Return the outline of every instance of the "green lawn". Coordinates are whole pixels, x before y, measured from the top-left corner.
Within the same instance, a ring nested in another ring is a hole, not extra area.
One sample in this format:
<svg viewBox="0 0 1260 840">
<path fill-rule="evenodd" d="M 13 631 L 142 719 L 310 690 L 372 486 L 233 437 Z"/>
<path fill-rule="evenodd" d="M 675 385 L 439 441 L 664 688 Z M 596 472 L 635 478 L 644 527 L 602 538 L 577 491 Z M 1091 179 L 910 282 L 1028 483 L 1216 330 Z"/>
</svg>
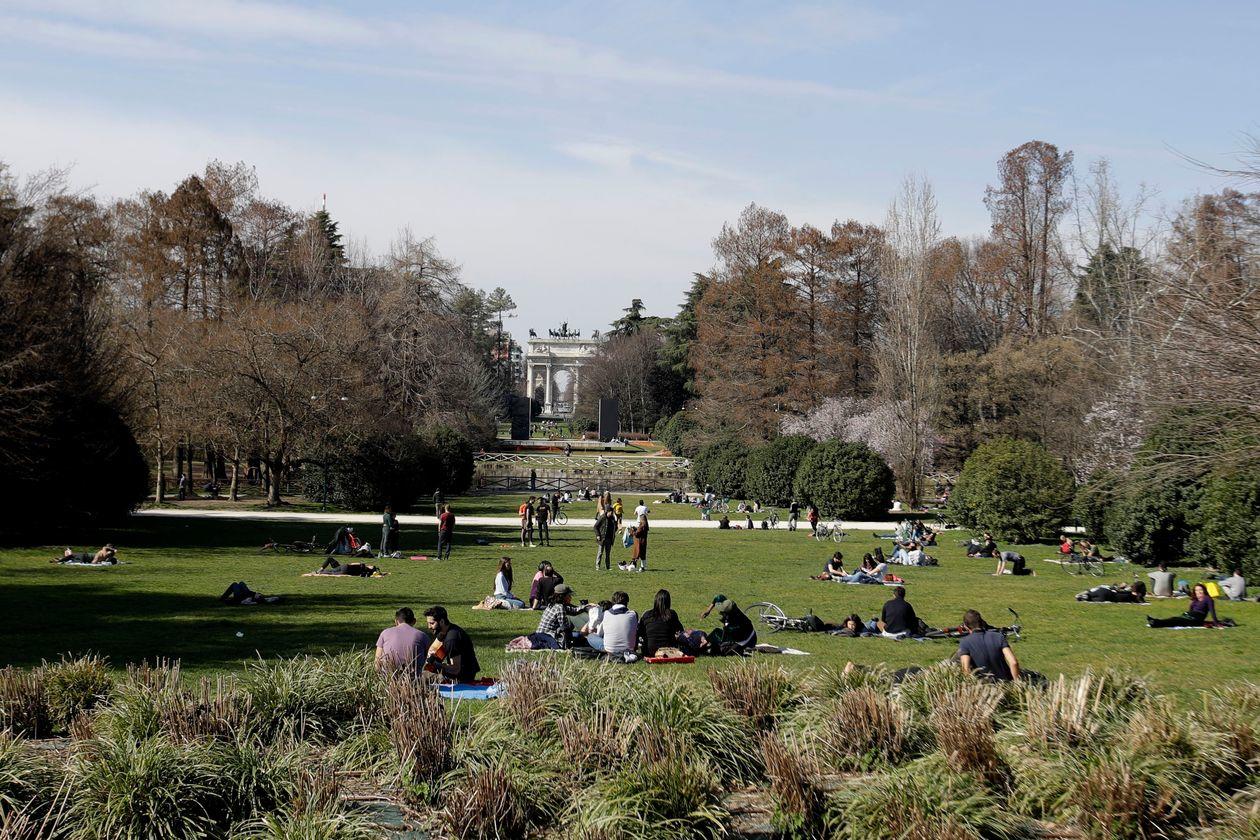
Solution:
<svg viewBox="0 0 1260 840">
<path fill-rule="evenodd" d="M 658 588 L 669 588 L 685 625 L 712 628 L 698 616 L 713 594 L 723 593 L 744 605 L 771 599 L 793 616 L 813 612 L 832 622 L 851 612 L 873 616 L 891 591 L 883 587 L 851 586 L 810 581 L 835 546 L 814 542 L 807 533 L 658 529 L 652 533 L 649 573 L 594 572 L 592 536 L 586 527 L 556 529 L 553 546 L 521 550 L 510 529 L 461 528 L 451 562 L 385 561 L 390 577 L 373 580 L 300 577 L 320 564 L 320 556 L 261 556 L 256 549 L 268 538 L 329 538 L 332 528 L 327 525 L 158 519 L 137 519 L 126 529 L 77 536 L 76 550 L 113 540 L 128 564 L 108 569 L 68 568 L 48 564 L 59 547 L 7 548 L 0 555 L 0 611 L 6 628 L 3 662 L 26 667 L 69 651 L 102 653 L 115 664 L 159 657 L 181 658 L 189 671 L 203 673 L 236 667 L 244 658 L 282 656 L 370 645 L 398 606 L 448 605 L 454 620 L 471 631 L 486 671 L 494 674 L 505 660 L 504 642 L 536 628 L 538 613 L 470 610 L 490 590 L 497 557 L 505 553 L 517 560 L 516 593 L 527 593 L 534 564 L 549 558 L 583 597 L 595 600 L 620 587 L 630 593 L 632 608 L 645 610 Z M 965 608 L 977 607 L 995 624 L 1007 620 L 1006 606 L 1019 610 L 1028 633 L 1016 648 L 1026 666 L 1048 673 L 1076 673 L 1090 665 L 1119 665 L 1155 675 L 1168 687 L 1190 691 L 1216 679 L 1260 679 L 1260 603 L 1220 604 L 1220 610 L 1242 626 L 1228 631 L 1155 631 L 1144 627 L 1144 614 L 1176 615 L 1184 602 L 1156 602 L 1150 606 L 1077 604 L 1071 596 L 1089 583 L 1040 560 L 1053 552 L 1046 546 L 1021 547 L 1038 576 L 993 578 L 990 561 L 967 560 L 954 537 L 936 550 L 941 567 L 903 569 L 912 602 L 924 620 L 937 625 L 957 625 Z M 810 657 L 782 657 L 793 668 L 884 662 L 894 667 L 938 661 L 953 652 L 949 643 L 846 639 L 819 634 L 779 633 L 772 640 L 809 651 Z M 285 595 L 283 605 L 229 609 L 216 600 L 228 582 L 244 579 L 256 590 Z M 410 554 L 432 552 L 434 537 L 429 529 L 403 528 L 403 545 Z M 859 532 L 841 546 L 852 560 L 876 544 L 872 534 Z M 492 512 L 511 512 L 516 500 L 499 496 Z M 1108 579 L 1133 578 L 1132 567 L 1117 567 Z M 491 540 L 487 547 L 473 544 L 476 536 Z"/>
</svg>

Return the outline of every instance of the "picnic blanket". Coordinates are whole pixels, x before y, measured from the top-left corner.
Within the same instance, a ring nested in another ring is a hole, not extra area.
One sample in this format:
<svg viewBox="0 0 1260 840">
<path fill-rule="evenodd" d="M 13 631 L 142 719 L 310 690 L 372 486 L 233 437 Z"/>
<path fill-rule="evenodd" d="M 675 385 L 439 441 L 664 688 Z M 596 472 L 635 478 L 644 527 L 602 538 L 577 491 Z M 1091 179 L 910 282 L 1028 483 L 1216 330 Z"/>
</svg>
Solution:
<svg viewBox="0 0 1260 840">
<path fill-rule="evenodd" d="M 483 700 L 496 699 L 504 694 L 504 689 L 492 680 L 481 680 L 474 683 L 443 685 L 439 684 L 434 686 L 438 693 L 443 699 L 464 700 Z"/>
<path fill-rule="evenodd" d="M 848 585 L 881 585 L 891 587 L 904 586 L 909 584 L 905 581 L 883 581 L 879 582 L 869 581 L 853 581 L 831 580 L 826 582 L 838 583 Z"/>
<path fill-rule="evenodd" d="M 381 571 L 368 576 L 356 575 L 341 575 L 323 574 L 314 570 L 313 572 L 303 573 L 301 577 L 310 577 L 329 578 L 334 579 L 338 578 L 345 579 L 358 579 L 379 578 L 389 575 L 389 572 Z"/>
<path fill-rule="evenodd" d="M 54 565 L 64 566 L 68 566 L 86 568 L 111 568 L 118 565 L 125 565 L 124 561 L 120 561 L 113 563 L 97 563 L 77 561 L 70 561 L 66 562 L 58 562 Z"/>
<path fill-rule="evenodd" d="M 806 655 L 810 655 L 808 652 L 789 647 L 781 647 L 764 643 L 755 646 L 755 650 L 760 653 L 767 654 Z"/>
<path fill-rule="evenodd" d="M 660 657 L 662 656 L 647 657 L 643 660 L 651 664 L 690 664 L 695 662 L 696 657 L 688 655 L 673 657 Z"/>
<path fill-rule="evenodd" d="M 1187 630 L 1210 629 L 1230 629 L 1237 626 L 1235 622 L 1231 619 L 1224 619 L 1217 622 L 1206 622 L 1202 625 L 1169 627 L 1153 627 L 1148 629 L 1171 630 Z"/>
</svg>

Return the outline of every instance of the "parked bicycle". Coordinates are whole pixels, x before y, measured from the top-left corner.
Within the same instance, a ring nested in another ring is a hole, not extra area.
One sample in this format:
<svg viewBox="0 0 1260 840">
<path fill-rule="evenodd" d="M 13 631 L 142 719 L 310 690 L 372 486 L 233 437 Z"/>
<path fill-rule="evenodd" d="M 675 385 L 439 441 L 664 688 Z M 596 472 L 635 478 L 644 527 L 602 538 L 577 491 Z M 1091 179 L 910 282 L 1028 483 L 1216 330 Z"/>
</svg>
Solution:
<svg viewBox="0 0 1260 840">
<path fill-rule="evenodd" d="M 567 514 L 561 510 L 556 510 L 552 520 L 555 524 L 562 525 L 567 524 L 568 520 Z"/>
<path fill-rule="evenodd" d="M 814 538 L 819 542 L 829 540 L 838 543 L 842 542 L 847 536 L 842 527 L 842 522 L 837 519 L 827 523 L 819 522 L 813 533 Z"/>
<path fill-rule="evenodd" d="M 296 553 L 307 554 L 315 552 L 317 548 L 316 535 L 312 535 L 310 542 L 297 540 L 286 543 L 277 542 L 273 538 L 263 545 L 259 552 L 260 554 L 273 553 Z"/>
<path fill-rule="evenodd" d="M 1067 573 L 1074 575 L 1089 575 L 1097 577 L 1102 576 L 1105 570 L 1103 563 L 1100 559 L 1088 557 L 1077 553 L 1073 553 L 1057 560 Z"/>
<path fill-rule="evenodd" d="M 813 615 L 811 609 L 806 617 L 798 618 L 791 618 L 786 615 L 782 608 L 771 602 L 757 602 L 748 607 L 750 612 L 755 612 L 758 622 L 768 628 L 771 633 L 786 630 L 802 632 L 811 632 L 814 628 L 811 620 Z"/>
<path fill-rule="evenodd" d="M 768 528 L 773 529 L 777 528 L 780 520 L 779 515 L 776 509 L 770 508 L 764 520 L 767 524 Z"/>
</svg>

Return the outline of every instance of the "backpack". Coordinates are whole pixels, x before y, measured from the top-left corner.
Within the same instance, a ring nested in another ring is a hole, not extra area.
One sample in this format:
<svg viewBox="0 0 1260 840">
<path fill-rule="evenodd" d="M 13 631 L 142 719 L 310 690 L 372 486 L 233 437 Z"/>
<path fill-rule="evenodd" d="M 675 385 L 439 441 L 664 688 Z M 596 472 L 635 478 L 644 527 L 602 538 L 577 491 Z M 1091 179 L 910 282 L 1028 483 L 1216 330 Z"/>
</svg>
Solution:
<svg viewBox="0 0 1260 840">
<path fill-rule="evenodd" d="M 626 528 L 624 532 L 622 541 L 623 547 L 628 548 L 632 547 L 634 543 L 634 534 L 632 529 Z"/>
</svg>

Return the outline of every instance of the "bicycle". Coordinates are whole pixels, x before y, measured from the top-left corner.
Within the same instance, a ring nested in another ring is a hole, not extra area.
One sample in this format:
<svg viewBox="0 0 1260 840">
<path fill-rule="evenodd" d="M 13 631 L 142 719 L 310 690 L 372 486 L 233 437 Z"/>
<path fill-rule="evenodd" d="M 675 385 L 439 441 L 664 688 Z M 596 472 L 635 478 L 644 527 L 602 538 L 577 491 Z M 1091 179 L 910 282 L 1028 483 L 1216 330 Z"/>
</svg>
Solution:
<svg viewBox="0 0 1260 840">
<path fill-rule="evenodd" d="M 1101 560 L 1074 553 L 1058 561 L 1064 570 L 1069 574 L 1078 576 L 1087 574 L 1098 578 L 1104 574 L 1105 568 Z"/>
<path fill-rule="evenodd" d="M 568 517 L 565 512 L 557 510 L 554 514 L 552 521 L 554 524 L 561 525 L 566 525 L 568 521 Z"/>
<path fill-rule="evenodd" d="M 770 602 L 760 602 L 750 605 L 749 610 L 756 610 L 758 622 L 768 627 L 771 633 L 786 630 L 802 632 L 812 632 L 809 619 L 813 615 L 811 610 L 808 617 L 798 618 L 789 618 L 780 607 Z"/>
<path fill-rule="evenodd" d="M 729 498 L 716 499 L 711 507 L 711 512 L 722 513 L 728 513 L 730 500 Z"/>
<path fill-rule="evenodd" d="M 999 631 L 1010 641 L 1017 641 L 1023 638 L 1022 633 L 1023 629 L 1019 614 L 1012 608 L 1007 607 L 1014 619 L 1011 625 L 1003 627 L 993 627 L 987 628 Z M 956 627 L 943 628 L 929 632 L 925 637 L 932 639 L 957 639 L 969 634 L 971 630 L 961 625 Z"/>
<path fill-rule="evenodd" d="M 833 520 L 829 523 L 818 523 L 814 531 L 813 537 L 820 542 L 825 541 L 829 539 L 836 543 L 840 543 L 848 536 L 842 529 L 842 521 L 838 520 Z"/>
<path fill-rule="evenodd" d="M 316 535 L 312 535 L 311 541 L 307 542 L 298 540 L 288 543 L 279 543 L 272 538 L 260 548 L 259 553 L 264 554 L 269 552 L 274 553 L 303 553 L 301 554 L 313 553 L 316 549 Z"/>
</svg>

